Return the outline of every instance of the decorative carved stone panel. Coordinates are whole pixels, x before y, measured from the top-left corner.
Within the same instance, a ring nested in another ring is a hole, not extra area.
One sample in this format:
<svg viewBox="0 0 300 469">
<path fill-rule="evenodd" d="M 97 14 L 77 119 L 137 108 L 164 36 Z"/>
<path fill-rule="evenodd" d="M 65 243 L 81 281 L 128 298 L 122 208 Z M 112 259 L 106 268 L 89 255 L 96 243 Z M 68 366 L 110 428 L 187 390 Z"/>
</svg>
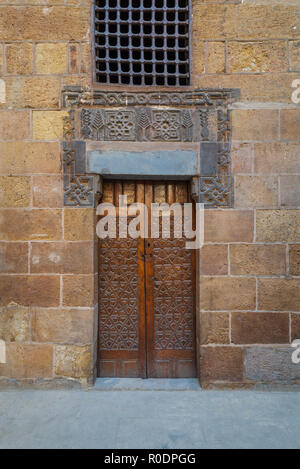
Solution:
<svg viewBox="0 0 300 469">
<path fill-rule="evenodd" d="M 136 124 L 135 115 L 133 111 L 127 111 L 120 110 L 116 111 L 105 111 L 105 140 L 110 140 L 125 141 L 129 140 L 133 141 L 136 140 L 135 131 Z"/>
<path fill-rule="evenodd" d="M 155 142 L 199 142 L 201 167 L 197 188 L 199 195 L 197 199 L 208 207 L 231 207 L 233 202 L 233 182 L 231 174 L 230 159 L 231 127 L 229 105 L 238 95 L 238 90 L 199 90 L 183 92 L 122 92 L 95 90 L 91 91 L 77 87 L 67 87 L 63 93 L 63 103 L 70 111 L 65 121 L 63 152 L 65 183 L 65 204 L 76 206 L 88 206 L 94 204 L 93 176 L 87 174 L 85 150 L 85 141 L 125 141 L 140 142 L 144 141 Z"/>
<path fill-rule="evenodd" d="M 170 91 L 140 92 L 116 91 L 92 90 L 86 89 L 76 86 L 69 86 L 64 89 L 63 94 L 63 103 L 64 107 L 77 108 L 88 106 L 110 107 L 114 107 L 148 106 L 200 106 L 220 104 L 228 104 L 234 99 L 239 97 L 239 91 L 231 89 L 222 89 L 218 90 L 208 89 L 197 89 L 190 91 L 178 91 L 174 92 Z"/>
<path fill-rule="evenodd" d="M 160 110 L 145 108 L 128 111 L 111 111 L 95 109 L 81 109 L 81 135 L 84 139 L 113 141 L 117 140 L 122 141 L 192 141 L 193 137 L 192 133 L 193 123 L 193 117 L 191 111 L 169 110 Z"/>
</svg>

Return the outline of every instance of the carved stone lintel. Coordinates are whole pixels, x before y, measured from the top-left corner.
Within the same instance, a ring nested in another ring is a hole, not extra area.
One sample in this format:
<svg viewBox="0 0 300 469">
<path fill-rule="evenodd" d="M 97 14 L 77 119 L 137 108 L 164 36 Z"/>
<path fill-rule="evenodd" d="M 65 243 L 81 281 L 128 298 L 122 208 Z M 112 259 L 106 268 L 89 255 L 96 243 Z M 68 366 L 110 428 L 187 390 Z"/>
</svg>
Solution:
<svg viewBox="0 0 300 469">
<path fill-rule="evenodd" d="M 78 87 L 67 87 L 63 93 L 63 104 L 71 109 L 64 121 L 63 161 L 65 178 L 65 204 L 75 206 L 94 206 L 94 176 L 86 176 L 85 157 L 85 140 L 114 141 L 156 141 L 201 142 L 200 161 L 201 170 L 199 179 L 191 184 L 197 200 L 204 203 L 206 207 L 231 207 L 233 202 L 233 188 L 230 156 L 231 134 L 230 112 L 227 107 L 239 94 L 238 90 L 221 89 L 217 90 L 200 90 L 176 92 L 125 92 L 94 90 L 92 91 Z M 75 117 L 75 108 L 80 108 L 80 140 L 76 140 Z"/>
<path fill-rule="evenodd" d="M 190 91 L 162 91 L 136 92 L 116 91 L 92 90 L 76 86 L 66 86 L 63 92 L 63 103 L 64 107 L 78 107 L 91 106 L 116 107 L 123 106 L 127 107 L 136 106 L 201 106 L 206 105 L 211 106 L 217 104 L 228 103 L 233 99 L 237 99 L 240 94 L 239 90 L 227 89 L 197 89 Z"/>
<path fill-rule="evenodd" d="M 90 109 L 85 108 L 81 110 L 81 137 L 87 139 L 105 141 L 193 141 L 193 117 L 192 110 L 165 109 L 143 108 L 133 108 L 129 110 L 116 109 L 118 110 Z M 194 131 L 196 142 L 201 134 L 198 132 Z"/>
</svg>

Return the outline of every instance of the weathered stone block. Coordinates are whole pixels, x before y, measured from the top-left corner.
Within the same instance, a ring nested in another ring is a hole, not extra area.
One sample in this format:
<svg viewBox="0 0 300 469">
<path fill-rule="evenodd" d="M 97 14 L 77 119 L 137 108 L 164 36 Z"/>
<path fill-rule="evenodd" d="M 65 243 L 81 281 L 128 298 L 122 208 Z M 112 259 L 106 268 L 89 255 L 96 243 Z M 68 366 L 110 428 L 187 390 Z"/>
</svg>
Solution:
<svg viewBox="0 0 300 469">
<path fill-rule="evenodd" d="M 204 245 L 200 251 L 200 275 L 227 275 L 228 271 L 228 245 Z"/>
<path fill-rule="evenodd" d="M 241 96 L 240 100 L 245 103 L 262 102 L 291 103 L 291 94 L 293 90 L 291 87 L 291 83 L 295 80 L 299 79 L 299 74 L 290 72 L 281 73 L 260 74 L 218 74 L 212 75 L 210 74 L 194 75 L 193 82 L 193 87 L 202 89 L 209 88 L 238 88 L 241 92 Z"/>
<path fill-rule="evenodd" d="M 87 151 L 87 162 L 88 172 L 93 173 L 107 175 L 117 179 L 120 175 L 125 176 L 130 180 L 140 176 L 142 174 L 150 179 L 157 178 L 164 179 L 168 177 L 189 177 L 198 175 L 198 153 L 193 150 L 166 150 L 162 149 L 158 150 L 135 151 L 119 150 L 92 149 Z M 201 145 L 214 145 L 214 142 L 206 142 Z M 83 146 L 85 142 L 78 142 L 77 144 Z"/>
<path fill-rule="evenodd" d="M 195 41 L 195 42 L 193 50 L 193 72 L 195 75 L 199 75 L 204 73 L 205 71 L 205 43 L 200 41 Z"/>
<path fill-rule="evenodd" d="M 31 43 L 17 43 L 15 44 L 7 44 L 5 48 L 6 60 L 6 69 L 8 74 L 19 75 L 27 75 L 33 73 L 33 51 Z"/>
<path fill-rule="evenodd" d="M 280 5 L 278 4 L 287 5 L 298 5 L 298 0 L 237 0 L 236 3 L 242 3 L 251 5 Z"/>
<path fill-rule="evenodd" d="M 53 346 L 46 344 L 39 345 L 37 344 L 31 344 L 9 343 L 6 348 L 7 362 L 6 364 L 0 364 L 0 375 L 10 378 L 19 379 L 31 378 L 35 379 L 42 378 L 52 378 L 53 374 Z"/>
<path fill-rule="evenodd" d="M 58 175 L 34 175 L 32 184 L 33 206 L 43 208 L 61 208 L 63 204 L 63 195 L 62 180 L 62 176 Z"/>
<path fill-rule="evenodd" d="M 233 140 L 261 140 L 265 141 L 272 140 L 279 140 L 279 113 L 277 110 L 261 109 L 252 109 L 250 110 L 232 110 L 232 136 Z"/>
<path fill-rule="evenodd" d="M 299 143 L 254 143 L 254 172 L 257 173 L 278 174 L 283 173 L 300 173 L 300 164 L 299 151 L 300 147 Z"/>
<path fill-rule="evenodd" d="M 49 76 L 17 76 L 15 77 L 9 77 L 5 79 L 6 83 L 6 102 L 5 107 L 18 108 L 16 109 L 25 108 L 49 108 L 51 109 L 59 107 L 60 86 L 59 77 L 55 76 L 47 77 Z"/>
<path fill-rule="evenodd" d="M 1 47 L 0 50 L 0 70 L 1 76 L 4 72 L 4 54 L 5 56 L 3 49 L 3 47 Z"/>
<path fill-rule="evenodd" d="M 49 243 L 45 242 L 40 242 L 36 243 L 34 241 L 31 245 L 31 249 L 30 270 L 33 273 L 62 273 L 64 269 L 64 248 L 65 246 L 63 242 L 53 242 Z"/>
<path fill-rule="evenodd" d="M 207 66 L 206 73 L 216 73 L 218 74 L 225 73 L 225 42 L 207 42 Z M 193 72 L 196 73 L 196 71 Z"/>
<path fill-rule="evenodd" d="M 58 306 L 60 297 L 60 281 L 59 276 L 50 276 L 42 275 L 44 276 L 16 275 L 13 276 L 9 275 L 0 275 L 0 305 L 6 305 L 12 302 L 26 306 L 40 306 L 45 307 Z"/>
<path fill-rule="evenodd" d="M 258 310 L 275 311 L 300 311 L 300 279 L 293 278 L 289 279 L 274 279 L 267 278 L 258 280 Z"/>
<path fill-rule="evenodd" d="M 278 72 L 287 71 L 287 50 L 285 41 L 249 42 L 233 42 L 229 42 L 228 47 L 228 73 L 253 73 Z"/>
<path fill-rule="evenodd" d="M 42 43 L 36 45 L 36 72 L 39 74 L 62 74 L 67 72 L 67 45 L 62 43 Z"/>
<path fill-rule="evenodd" d="M 63 306 L 74 306 L 82 307 L 87 306 L 92 307 L 96 302 L 94 297 L 96 292 L 95 277 L 94 275 L 64 275 L 63 278 Z"/>
<path fill-rule="evenodd" d="M 30 138 L 30 114 L 28 110 L 16 111 L 8 110 L 4 110 L 0 112 L 0 140 L 15 140 L 16 136 L 19 140 L 28 139 Z"/>
<path fill-rule="evenodd" d="M 209 344 L 229 344 L 229 314 L 221 312 L 201 312 L 200 315 L 201 326 L 200 327 L 200 342 L 202 345 Z"/>
<path fill-rule="evenodd" d="M 219 277 L 201 277 L 200 284 L 200 307 L 202 310 L 209 311 L 248 310 L 255 309 L 256 291 L 256 280 L 251 278 Z"/>
<path fill-rule="evenodd" d="M 289 271 L 290 275 L 296 276 L 300 276 L 300 245 L 290 245 L 289 248 Z"/>
<path fill-rule="evenodd" d="M 238 20 L 236 23 L 236 37 L 239 39 L 278 39 L 282 39 L 299 37 L 299 31 L 297 27 L 295 29 L 295 19 L 299 13 L 299 9 L 297 6 L 283 5 L 276 5 L 275 9 L 273 4 L 264 6 L 262 5 L 238 5 L 236 11 L 236 17 Z"/>
<path fill-rule="evenodd" d="M 0 207 L 6 207 L 4 208 L 15 207 L 26 207 L 30 205 L 31 193 L 30 181 L 30 177 L 24 176 L 0 176 Z"/>
<path fill-rule="evenodd" d="M 249 380 L 260 382 L 267 382 L 271 383 L 280 382 L 292 382 L 300 379 L 300 366 L 292 363 L 292 356 L 293 348 L 281 348 L 251 347 L 246 350 L 246 375 Z"/>
<path fill-rule="evenodd" d="M 193 26 L 193 36 L 195 41 L 202 39 L 209 39 L 216 40 L 229 38 L 233 38 L 235 35 L 235 26 L 234 24 L 235 10 L 235 5 L 219 5 L 211 4 L 203 5 L 199 4 L 194 7 L 193 14 L 194 23 Z"/>
<path fill-rule="evenodd" d="M 6 342 L 22 342 L 29 341 L 30 335 L 30 313 L 29 308 L 16 304 L 12 304 L 0 308 L 0 339 Z"/>
<path fill-rule="evenodd" d="M 32 340 L 35 342 L 39 342 L 68 343 L 73 344 L 78 343 L 85 344 L 93 342 L 93 331 L 94 311 L 91 309 L 52 309 L 34 308 L 32 312 Z"/>
<path fill-rule="evenodd" d="M 300 110 L 296 109 L 286 109 L 280 111 L 281 136 L 281 140 L 300 140 Z"/>
<path fill-rule="evenodd" d="M 94 273 L 94 251 L 95 247 L 93 242 L 71 242 L 65 244 L 64 257 L 64 273 L 81 274 L 89 274 Z"/>
<path fill-rule="evenodd" d="M 256 214 L 256 240 L 260 242 L 300 242 L 300 210 L 258 210 Z"/>
<path fill-rule="evenodd" d="M 217 346 L 216 347 L 208 346 L 206 347 L 201 347 L 200 354 L 200 377 L 202 382 L 225 381 L 234 382 L 243 380 L 244 364 L 243 365 L 244 356 L 244 352 L 243 348 L 226 346 L 227 347 Z"/>
<path fill-rule="evenodd" d="M 33 138 L 36 140 L 58 140 L 62 139 L 63 135 L 63 127 L 64 123 L 63 119 L 69 114 L 65 111 L 33 111 Z"/>
<path fill-rule="evenodd" d="M 61 41 L 66 40 L 68 41 L 89 39 L 90 25 L 90 8 L 79 8 L 67 6 L 40 6 L 34 5 L 32 6 L 9 6 L 1 9 L 0 16 L 0 28 L 3 41 L 20 41 L 29 39 L 35 41 L 43 40 L 54 41 Z"/>
<path fill-rule="evenodd" d="M 252 210 L 206 210 L 204 218 L 204 241 L 207 242 L 252 242 L 254 233 L 254 218 Z"/>
<path fill-rule="evenodd" d="M 260 208 L 267 207 L 278 208 L 278 178 L 274 176 L 237 175 L 234 182 L 235 186 L 235 207 L 240 208 Z"/>
<path fill-rule="evenodd" d="M 232 275 L 284 275 L 286 272 L 286 247 L 282 245 L 271 245 L 239 244 L 230 245 L 230 267 Z"/>
<path fill-rule="evenodd" d="M 1 156 L 0 163 L 0 170 L 1 174 L 25 174 L 48 173 L 60 173 L 60 151 L 59 144 L 55 142 L 19 142 L 8 142 L 0 143 L 0 152 Z"/>
<path fill-rule="evenodd" d="M 95 221 L 95 211 L 93 208 L 89 209 L 85 208 L 75 208 L 73 209 L 64 209 L 64 239 L 70 241 L 89 240 L 93 240 L 95 237 L 96 224 Z"/>
<path fill-rule="evenodd" d="M 280 202 L 281 206 L 286 207 L 300 207 L 300 176 L 287 175 L 285 176 L 281 175 L 280 178 Z"/>
<path fill-rule="evenodd" d="M 253 144 L 250 143 L 238 142 L 233 141 L 231 151 L 231 167 L 233 174 L 250 174 L 253 172 L 254 150 Z"/>
<path fill-rule="evenodd" d="M 73 74 L 75 75 L 62 75 L 61 79 L 61 83 L 62 87 L 68 86 L 80 86 L 84 88 L 92 88 L 93 85 L 92 80 L 92 74 L 88 75 L 77 75 Z"/>
<path fill-rule="evenodd" d="M 62 210 L 56 210 L 39 209 L 33 210 L 21 209 L 17 210 L 11 209 L 4 209 L 0 211 L 0 239 L 6 241 L 45 240 L 57 240 L 61 239 L 62 233 Z"/>
<path fill-rule="evenodd" d="M 232 313 L 231 320 L 231 333 L 232 343 L 239 344 L 282 344 L 289 343 L 289 317 L 288 313 L 269 313 L 246 312 L 244 313 Z"/>
<path fill-rule="evenodd" d="M 290 70 L 293 71 L 300 71 L 300 41 L 289 41 L 289 50 L 290 66 Z"/>
<path fill-rule="evenodd" d="M 291 314 L 291 341 L 298 339 L 300 339 L 300 315 L 299 313 L 297 314 Z"/>
<path fill-rule="evenodd" d="M 92 56 L 91 51 L 91 47 L 90 43 L 81 43 L 81 57 L 80 72 L 83 74 L 88 74 L 91 78 L 93 67 L 91 58 Z"/>
<path fill-rule="evenodd" d="M 80 54 L 80 49 L 79 44 L 74 43 L 70 43 L 68 49 L 68 59 L 69 57 L 68 64 L 68 71 L 70 74 L 74 74 L 79 73 L 80 65 L 80 58 L 79 60 Z"/>
<path fill-rule="evenodd" d="M 29 248 L 27 243 L 14 243 L 0 242 L 0 273 L 24 273 L 28 272 L 28 252 Z"/>
<path fill-rule="evenodd" d="M 32 243 L 31 258 L 31 272 L 36 273 L 61 273 L 86 274 L 93 273 L 94 269 L 93 264 L 93 242 L 76 242 L 68 243 L 60 242 L 40 243 Z"/>
<path fill-rule="evenodd" d="M 58 376 L 63 376 L 75 378 L 90 378 L 92 371 L 92 355 L 91 346 L 85 346 L 59 345 L 55 347 L 55 374 Z"/>
</svg>

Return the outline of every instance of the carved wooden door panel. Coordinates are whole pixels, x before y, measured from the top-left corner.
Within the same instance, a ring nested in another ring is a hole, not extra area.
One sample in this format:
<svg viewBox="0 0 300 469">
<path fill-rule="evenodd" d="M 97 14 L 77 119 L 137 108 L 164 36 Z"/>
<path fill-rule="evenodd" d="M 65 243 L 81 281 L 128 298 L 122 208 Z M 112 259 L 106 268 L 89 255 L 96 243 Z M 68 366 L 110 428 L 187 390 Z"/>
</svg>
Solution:
<svg viewBox="0 0 300 469">
<path fill-rule="evenodd" d="M 171 216 L 171 236 L 167 238 L 161 237 L 162 221 L 160 217 L 160 238 L 132 239 L 131 237 L 99 240 L 99 345 L 98 376 L 109 377 L 157 377 L 170 378 L 196 376 L 194 324 L 195 318 L 195 278 L 194 251 L 185 249 L 185 238 L 174 238 L 174 224 Z M 108 202 L 118 206 L 119 195 L 127 195 L 127 203 L 142 202 L 148 207 L 149 227 L 151 226 L 151 203 L 183 203 L 189 201 L 188 184 L 184 182 L 168 182 L 164 183 L 135 181 L 131 182 L 116 182 L 104 181 L 102 202 Z M 132 220 L 128 217 L 127 224 Z"/>
<path fill-rule="evenodd" d="M 195 261 L 194 250 L 185 249 L 186 240 L 183 236 L 178 238 L 173 235 L 178 227 L 174 226 L 174 217 L 170 215 L 171 236 L 163 237 L 162 217 L 160 217 L 160 237 L 146 240 L 145 246 L 146 250 L 146 296 L 147 326 L 147 377 L 167 378 L 188 377 L 196 377 L 195 350 L 195 339 L 194 335 L 195 325 Z M 145 199 L 147 207 L 152 203 L 162 203 L 167 202 L 170 206 L 174 203 L 184 204 L 189 201 L 189 185 L 185 182 L 170 182 L 166 183 L 145 183 Z"/>
<path fill-rule="evenodd" d="M 145 273 L 144 250 L 144 239 L 120 238 L 118 230 L 116 239 L 107 238 L 99 241 L 99 346 L 98 375 L 102 376 L 131 377 L 146 377 L 145 324 L 145 292 L 144 281 Z M 144 203 L 144 183 L 134 182 L 108 182 L 104 181 L 102 203 L 111 203 L 118 209 L 120 195 L 127 195 L 127 204 L 138 202 Z"/>
</svg>

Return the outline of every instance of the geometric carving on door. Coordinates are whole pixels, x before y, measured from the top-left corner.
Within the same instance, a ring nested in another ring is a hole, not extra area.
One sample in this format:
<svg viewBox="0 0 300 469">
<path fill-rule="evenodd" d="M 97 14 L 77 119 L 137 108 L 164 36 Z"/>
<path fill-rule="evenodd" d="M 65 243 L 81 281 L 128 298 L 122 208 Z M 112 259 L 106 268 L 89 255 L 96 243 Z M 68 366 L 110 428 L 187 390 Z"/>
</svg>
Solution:
<svg viewBox="0 0 300 469">
<path fill-rule="evenodd" d="M 100 319 L 100 348 L 103 350 L 138 350 L 138 289 L 137 266 L 136 260 L 137 254 L 137 240 L 129 238 L 125 239 L 106 239 L 101 241 L 101 247 L 99 255 L 100 271 L 100 275 L 99 308 L 101 312 Z"/>
<path fill-rule="evenodd" d="M 185 240 L 173 238 L 171 239 L 153 239 L 154 287 L 154 346 L 156 350 L 165 350 L 169 349 L 178 350 L 182 349 L 187 350 L 193 350 L 193 289 L 192 266 L 192 251 L 185 249 Z"/>
</svg>

